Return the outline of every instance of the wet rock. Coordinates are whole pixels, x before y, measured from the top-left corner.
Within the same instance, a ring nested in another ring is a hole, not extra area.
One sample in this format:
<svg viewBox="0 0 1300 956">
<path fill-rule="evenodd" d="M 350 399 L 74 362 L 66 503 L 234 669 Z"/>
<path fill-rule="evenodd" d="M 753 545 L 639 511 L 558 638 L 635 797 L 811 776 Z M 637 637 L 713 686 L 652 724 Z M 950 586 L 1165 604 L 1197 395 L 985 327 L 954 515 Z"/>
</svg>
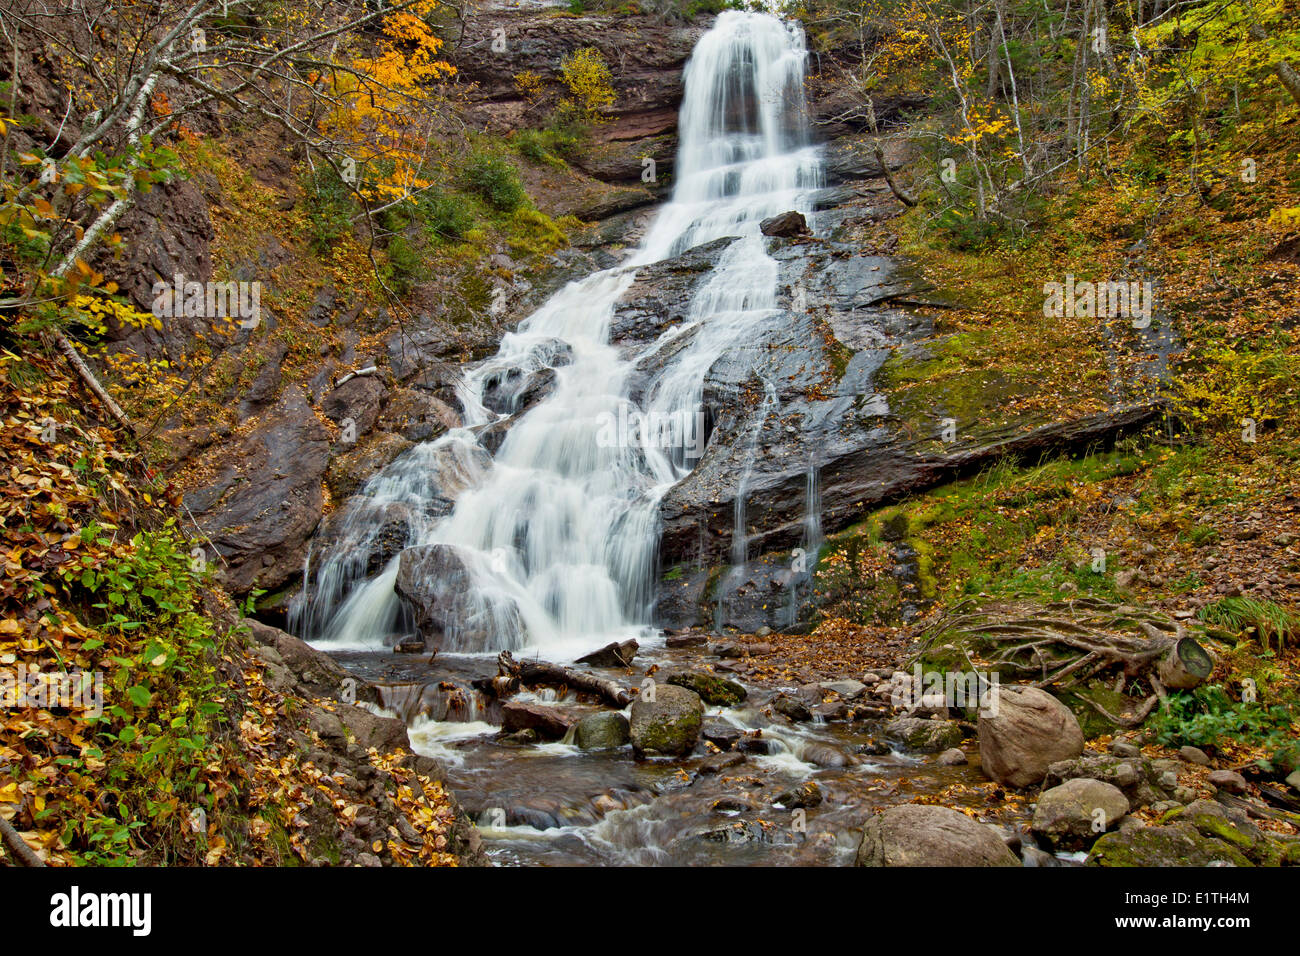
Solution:
<svg viewBox="0 0 1300 956">
<path fill-rule="evenodd" d="M 420 390 L 411 388 L 396 388 L 392 392 L 380 415 L 376 425 L 380 430 L 395 433 L 411 442 L 429 441 L 438 437 L 451 428 L 461 427 L 461 418 L 456 410 L 436 397 Z"/>
<path fill-rule="evenodd" d="M 716 774 L 744 763 L 747 759 L 745 755 L 737 751 L 731 751 L 712 755 L 703 760 L 699 767 L 699 773 L 703 775 Z"/>
<path fill-rule="evenodd" d="M 698 632 L 690 632 L 683 634 L 669 635 L 666 639 L 665 644 L 670 649 L 681 649 L 691 647 L 702 646 L 707 644 L 707 638 L 705 634 Z"/>
<path fill-rule="evenodd" d="M 703 718 L 703 704 L 696 692 L 669 684 L 660 684 L 655 688 L 655 701 L 639 698 L 633 702 L 631 710 L 630 737 L 637 756 L 683 756 L 691 751 L 698 740 Z"/>
<path fill-rule="evenodd" d="M 700 735 L 706 740 L 724 751 L 730 750 L 745 735 L 743 730 L 730 724 L 713 721 L 704 724 Z"/>
<path fill-rule="evenodd" d="M 616 749 L 623 746 L 629 741 L 630 733 L 628 719 L 620 712 L 601 712 L 588 715 L 579 720 L 574 729 L 574 743 L 583 750 L 593 750 Z"/>
<path fill-rule="evenodd" d="M 702 671 L 678 671 L 667 676 L 667 683 L 685 688 L 695 692 L 707 704 L 715 706 L 735 707 L 746 699 L 747 691 L 740 683 Z"/>
<path fill-rule="evenodd" d="M 770 755 L 774 750 L 773 743 L 770 739 L 759 736 L 745 735 L 736 743 L 736 749 L 742 753 L 760 756 Z"/>
<path fill-rule="evenodd" d="M 815 781 L 807 781 L 800 785 L 783 791 L 775 797 L 774 804 L 786 809 L 811 808 L 818 806 L 823 802 L 823 796 L 820 788 Z"/>
<path fill-rule="evenodd" d="M 794 722 L 805 722 L 812 719 L 811 709 L 801 700 L 786 694 L 782 694 L 774 698 L 771 704 L 772 710 L 776 713 L 781 715 Z"/>
<path fill-rule="evenodd" d="M 959 812 L 944 807 L 914 804 L 888 808 L 864 824 L 862 839 L 857 852 L 856 865 L 873 867 L 984 866 L 1020 866 L 1019 862 L 993 828 L 979 823 Z"/>
<path fill-rule="evenodd" d="M 859 761 L 850 754 L 834 746 L 817 741 L 806 743 L 802 748 L 799 755 L 804 762 L 820 767 L 834 769 L 856 765 Z"/>
<path fill-rule="evenodd" d="M 810 234 L 804 214 L 796 211 L 789 211 L 784 213 L 764 219 L 760 223 L 760 230 L 765 236 L 787 238 Z"/>
<path fill-rule="evenodd" d="M 937 753 L 957 747 L 963 738 L 958 722 L 926 719 L 915 717 L 899 717 L 884 724 L 883 731 L 890 739 L 897 740 L 908 750 L 925 753 Z"/>
<path fill-rule="evenodd" d="M 982 768 L 993 780 L 1014 787 L 1026 787 L 1042 781 L 1052 763 L 1080 756 L 1083 749 L 1083 737 L 1076 718 L 1070 710 L 1045 691 L 1027 686 L 1002 686 L 997 693 L 996 706 L 981 710 L 978 721 L 978 734 Z"/>
<path fill-rule="evenodd" d="M 1129 803 L 1121 790 L 1107 783 L 1087 778 L 1075 778 L 1042 793 L 1035 808 L 1032 827 L 1034 832 L 1052 841 L 1082 840 L 1110 828 L 1129 811 Z"/>
<path fill-rule="evenodd" d="M 364 482 L 413 446 L 411 442 L 399 435 L 390 433 L 380 433 L 363 437 L 359 442 L 349 446 L 341 446 L 341 450 L 332 458 L 325 478 L 333 500 L 342 501 L 356 492 Z"/>
<path fill-rule="evenodd" d="M 959 748 L 952 748 L 945 751 L 939 755 L 935 762 L 939 766 L 958 766 L 968 764 L 968 759 L 964 751 Z"/>
<path fill-rule="evenodd" d="M 613 642 L 598 650 L 577 659 L 577 663 L 585 664 L 595 667 L 624 668 L 630 666 L 639 648 L 638 642 L 632 639 L 622 642 Z"/>
<path fill-rule="evenodd" d="M 543 740 L 558 740 L 564 737 L 574 722 L 574 718 L 556 708 L 540 704 L 520 701 L 509 701 L 502 706 L 502 729 L 505 734 L 510 734 L 525 730 L 532 730 Z"/>
<path fill-rule="evenodd" d="M 378 418 L 381 405 L 387 393 L 387 388 L 377 375 L 354 377 L 329 391 L 321 400 L 321 410 L 332 421 L 341 426 L 350 421 L 357 436 L 365 435 L 373 428 Z"/>
<path fill-rule="evenodd" d="M 490 600 L 474 585 L 474 575 L 466 559 L 454 546 L 440 544 L 408 548 L 401 552 L 394 588 L 404 607 L 411 616 L 421 637 L 432 645 L 446 651 L 470 652 L 491 649 L 513 649 L 519 646 L 525 630 L 516 605 L 500 599 Z"/>
<path fill-rule="evenodd" d="M 740 794 L 734 794 L 719 798 L 710 805 L 713 811 L 721 813 L 736 813 L 754 810 L 758 808 L 756 801 L 746 795 Z"/>
<path fill-rule="evenodd" d="M 873 756 L 884 756 L 893 753 L 892 749 L 888 744 L 878 741 L 871 741 L 860 745 L 857 749 L 858 754 Z"/>
<path fill-rule="evenodd" d="M 814 717 L 819 720 L 828 722 L 846 720 L 849 710 L 848 704 L 842 701 L 835 701 L 816 705 L 811 708 Z"/>
<path fill-rule="evenodd" d="M 306 552 L 306 540 L 322 519 L 324 500 L 321 482 L 329 457 L 329 435 L 306 401 L 305 391 L 295 386 L 286 389 L 281 398 L 234 448 L 214 449 L 216 474 L 212 482 L 185 495 L 185 504 L 224 560 L 217 563 L 223 585 L 233 593 L 244 594 L 254 587 L 274 589 L 301 572 Z"/>
</svg>

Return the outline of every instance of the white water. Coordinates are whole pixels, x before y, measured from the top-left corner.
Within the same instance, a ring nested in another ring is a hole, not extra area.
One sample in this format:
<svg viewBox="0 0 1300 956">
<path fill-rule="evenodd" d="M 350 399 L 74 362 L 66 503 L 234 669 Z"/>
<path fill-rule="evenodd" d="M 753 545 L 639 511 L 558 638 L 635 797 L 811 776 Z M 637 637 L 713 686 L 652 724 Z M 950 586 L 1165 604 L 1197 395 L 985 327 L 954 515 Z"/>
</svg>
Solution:
<svg viewBox="0 0 1300 956">
<path fill-rule="evenodd" d="M 686 68 L 674 194 L 627 263 L 569 284 L 504 339 L 497 355 L 467 375 L 458 390 L 470 428 L 498 419 L 482 402 L 487 387 L 515 369 L 524 375 L 555 363 L 557 340 L 569 346 L 572 361 L 557 367 L 554 392 L 514 423 L 489 469 L 477 467 L 482 456 L 468 427 L 408 453 L 366 485 L 343 519 L 343 539 L 320 556 L 293 613 L 296 631 L 334 646 L 380 646 L 405 627 L 394 587 L 398 559 L 367 581 L 363 574 L 381 522 L 397 507 L 412 515 L 406 545 L 453 545 L 473 572 L 475 638 L 452 637 L 444 650 L 489 651 L 527 647 L 561 660 L 640 631 L 648 619 L 656 579 L 659 499 L 697 463 L 684 423 L 699 420 L 706 372 L 728 348 L 750 347 L 781 314 L 776 309 L 777 264 L 768 254 L 757 224 L 767 217 L 793 209 L 811 212 L 810 194 L 821 184 L 821 157 L 807 142 L 803 87 L 806 54 L 800 29 L 767 14 L 726 11 L 700 40 Z M 615 434 L 610 424 L 626 417 L 631 363 L 608 340 L 613 309 L 640 267 L 728 235 L 735 237 L 692 304 L 685 326 L 664 335 L 694 334 L 651 384 L 639 413 L 659 424 L 646 441 Z M 435 495 L 455 502 L 450 515 L 429 517 L 426 503 Z M 449 464 L 457 474 L 448 481 L 440 470 Z"/>
</svg>

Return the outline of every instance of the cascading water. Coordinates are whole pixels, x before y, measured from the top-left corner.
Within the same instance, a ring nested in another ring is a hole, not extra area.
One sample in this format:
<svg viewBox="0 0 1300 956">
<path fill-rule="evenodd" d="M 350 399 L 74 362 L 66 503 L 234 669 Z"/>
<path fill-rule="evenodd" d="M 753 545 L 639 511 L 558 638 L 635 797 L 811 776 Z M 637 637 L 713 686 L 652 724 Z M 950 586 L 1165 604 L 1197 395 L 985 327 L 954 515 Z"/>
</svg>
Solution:
<svg viewBox="0 0 1300 956">
<path fill-rule="evenodd" d="M 767 253 L 758 225 L 761 219 L 793 209 L 809 213 L 811 192 L 821 185 L 821 157 L 808 142 L 803 90 L 806 53 L 800 28 L 767 14 L 726 11 L 700 40 L 686 68 L 677 174 L 672 200 L 662 209 L 640 248 L 622 265 L 569 284 L 504 339 L 497 355 L 466 375 L 459 389 L 466 425 L 408 453 L 365 485 L 339 523 L 341 535 L 310 561 L 304 589 L 292 612 L 294 629 L 310 638 L 343 644 L 380 646 L 404 626 L 395 587 L 400 559 L 393 547 L 381 552 L 382 527 L 398 527 L 402 546 L 450 545 L 474 587 L 467 613 L 477 623 L 444 643 L 444 650 L 487 651 L 531 646 L 554 658 L 567 658 L 637 629 L 647 622 L 657 569 L 658 503 L 665 491 L 695 465 L 701 452 L 704 376 L 725 350 L 752 345 L 783 314 L 776 309 L 777 264 Z M 608 341 L 614 306 L 633 282 L 637 268 L 722 237 L 736 237 L 693 302 L 685 325 L 664 336 L 692 335 L 650 384 L 639 407 L 629 399 L 633 363 Z M 506 417 L 490 410 L 485 392 L 507 378 L 518 382 L 544 367 L 555 370 L 553 392 L 514 422 L 490 466 L 476 438 L 477 428 Z"/>
</svg>

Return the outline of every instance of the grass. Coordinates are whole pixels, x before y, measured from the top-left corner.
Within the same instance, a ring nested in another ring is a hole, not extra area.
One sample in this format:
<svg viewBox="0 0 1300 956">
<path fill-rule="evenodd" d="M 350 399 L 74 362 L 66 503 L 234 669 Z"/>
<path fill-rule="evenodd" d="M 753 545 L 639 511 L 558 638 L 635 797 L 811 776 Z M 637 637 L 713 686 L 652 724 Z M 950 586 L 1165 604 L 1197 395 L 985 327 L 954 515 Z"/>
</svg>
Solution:
<svg viewBox="0 0 1300 956">
<path fill-rule="evenodd" d="M 1272 651 L 1275 642 L 1279 652 L 1290 642 L 1294 642 L 1300 634 L 1300 614 L 1272 602 L 1246 597 L 1226 597 L 1204 607 L 1198 616 L 1206 623 L 1239 634 L 1253 634 L 1266 651 Z"/>
</svg>

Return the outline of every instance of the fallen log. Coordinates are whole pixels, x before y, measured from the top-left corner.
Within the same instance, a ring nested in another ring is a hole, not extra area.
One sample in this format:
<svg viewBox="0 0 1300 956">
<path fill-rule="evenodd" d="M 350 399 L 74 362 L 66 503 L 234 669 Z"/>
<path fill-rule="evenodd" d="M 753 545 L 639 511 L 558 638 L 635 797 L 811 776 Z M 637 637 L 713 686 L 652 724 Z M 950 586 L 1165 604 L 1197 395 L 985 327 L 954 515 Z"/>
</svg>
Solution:
<svg viewBox="0 0 1300 956">
<path fill-rule="evenodd" d="M 621 708 L 631 703 L 632 697 L 628 690 L 616 682 L 548 662 L 537 660 L 516 661 L 508 650 L 498 654 L 498 677 L 491 679 L 478 679 L 471 683 L 475 688 L 499 697 L 511 692 L 521 684 L 526 686 L 541 685 L 565 687 L 597 696 L 609 704 Z"/>
</svg>

